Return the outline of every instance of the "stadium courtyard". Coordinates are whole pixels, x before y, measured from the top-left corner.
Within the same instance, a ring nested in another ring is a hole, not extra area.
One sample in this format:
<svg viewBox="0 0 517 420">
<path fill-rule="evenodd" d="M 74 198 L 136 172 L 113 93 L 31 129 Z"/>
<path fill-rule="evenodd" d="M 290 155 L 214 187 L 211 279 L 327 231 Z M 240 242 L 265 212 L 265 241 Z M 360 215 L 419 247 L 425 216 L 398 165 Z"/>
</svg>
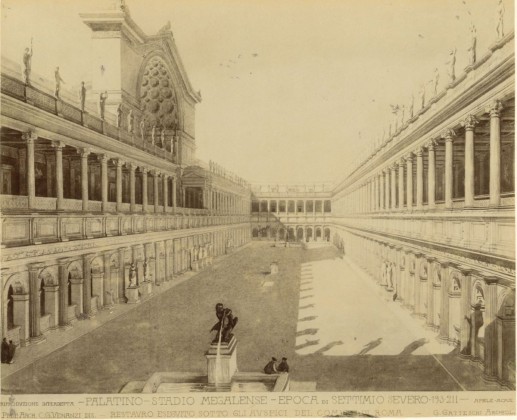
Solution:
<svg viewBox="0 0 517 420">
<path fill-rule="evenodd" d="M 272 243 L 255 242 L 230 255 L 217 260 L 213 266 L 174 285 L 141 304 L 128 308 L 122 304 L 124 312 L 110 318 L 101 312 L 96 319 L 79 321 L 91 330 L 45 355 L 45 344 L 19 349 L 18 360 L 2 372 L 2 393 L 118 393 L 129 381 L 146 381 L 154 372 L 171 371 L 206 372 L 205 353 L 213 336 L 209 331 L 216 321 L 214 308 L 217 302 L 222 302 L 240 318 L 234 332 L 238 340 L 238 367 L 240 371 L 261 371 L 271 357 L 287 357 L 290 365 L 291 391 L 335 391 L 472 390 L 495 389 L 496 385 L 487 385 L 482 379 L 482 371 L 476 366 L 459 358 L 454 348 L 436 341 L 435 333 L 424 328 L 424 321 L 414 318 L 363 272 L 331 246 L 306 250 L 299 247 L 274 247 Z M 278 261 L 279 273 L 271 276 L 268 269 L 273 261 Z M 20 365 L 30 351 L 32 360 Z"/>
</svg>

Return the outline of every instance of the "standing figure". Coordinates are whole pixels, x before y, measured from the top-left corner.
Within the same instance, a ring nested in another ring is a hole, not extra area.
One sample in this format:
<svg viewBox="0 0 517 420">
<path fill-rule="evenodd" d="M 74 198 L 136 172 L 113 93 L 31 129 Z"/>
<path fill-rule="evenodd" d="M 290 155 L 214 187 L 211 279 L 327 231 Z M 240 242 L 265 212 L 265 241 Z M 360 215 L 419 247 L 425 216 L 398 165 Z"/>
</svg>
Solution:
<svg viewBox="0 0 517 420">
<path fill-rule="evenodd" d="M 61 77 L 59 71 L 59 67 L 56 67 L 55 74 L 55 97 L 58 98 L 59 98 L 60 87 L 61 83 L 65 83 L 63 79 Z"/>
<path fill-rule="evenodd" d="M 438 88 L 440 76 L 438 68 L 435 68 L 434 77 L 434 95 L 437 96 L 438 90 Z"/>
<path fill-rule="evenodd" d="M 497 39 L 500 39 L 504 37 L 504 15 L 505 11 L 504 4 L 503 0 L 499 0 L 497 9 L 496 20 L 496 25 Z"/>
<path fill-rule="evenodd" d="M 230 334 L 236 325 L 238 321 L 238 317 L 234 317 L 231 309 L 227 308 L 226 309 L 222 303 L 217 303 L 215 308 L 216 312 L 216 316 L 219 320 L 212 328 L 209 332 L 216 331 L 217 333 L 213 341 L 214 342 L 218 342 L 220 337 L 222 342 L 228 343 L 234 334 Z"/>
<path fill-rule="evenodd" d="M 451 83 L 455 81 L 456 77 L 455 74 L 456 54 L 456 48 L 454 48 L 450 53 L 451 58 L 449 62 L 448 61 L 449 67 L 449 73 L 450 81 Z"/>
<path fill-rule="evenodd" d="M 85 82 L 83 80 L 81 83 L 80 96 L 81 108 L 81 112 L 82 110 L 84 113 L 85 108 L 86 92 Z"/>
<path fill-rule="evenodd" d="M 149 266 L 148 263 L 149 259 L 146 257 L 144 260 L 143 268 L 144 270 L 144 281 L 148 281 L 150 279 L 148 278 L 149 274 L 148 270 Z"/>
<path fill-rule="evenodd" d="M 145 120 L 146 119 L 142 118 L 139 125 L 140 129 L 140 133 L 142 141 L 144 141 L 145 137 Z"/>
<path fill-rule="evenodd" d="M 160 147 L 164 148 L 165 146 L 165 127 L 163 127 L 161 131 L 160 138 L 161 143 Z"/>
<path fill-rule="evenodd" d="M 471 32 L 471 42 L 470 46 L 468 50 L 469 54 L 469 64 L 473 66 L 476 62 L 476 57 L 477 37 L 477 30 L 474 24 L 471 24 L 470 30 Z"/>
<path fill-rule="evenodd" d="M 129 276 L 129 287 L 136 287 L 137 285 L 137 279 L 136 268 L 134 263 L 131 263 L 130 267 Z"/>
<path fill-rule="evenodd" d="M 412 94 L 411 99 L 411 101 L 409 111 L 409 118 L 412 119 L 414 115 L 414 97 Z"/>
<path fill-rule="evenodd" d="M 108 95 L 107 91 L 100 93 L 100 102 L 99 100 L 100 106 L 100 116 L 103 121 L 105 118 L 105 106 Z"/>
<path fill-rule="evenodd" d="M 33 53 L 32 40 L 31 38 L 31 45 L 30 49 L 28 48 L 25 49 L 25 52 L 23 57 L 24 69 L 25 83 L 30 86 L 31 63 Z"/>
<path fill-rule="evenodd" d="M 425 106 L 425 83 L 423 83 L 421 89 L 420 93 L 421 103 L 421 108 L 422 110 Z"/>
<path fill-rule="evenodd" d="M 117 108 L 117 127 L 120 128 L 121 128 L 123 112 L 121 103 L 120 103 Z"/>
<path fill-rule="evenodd" d="M 127 116 L 127 131 L 130 133 L 134 132 L 133 131 L 133 111 L 131 108 Z"/>
</svg>

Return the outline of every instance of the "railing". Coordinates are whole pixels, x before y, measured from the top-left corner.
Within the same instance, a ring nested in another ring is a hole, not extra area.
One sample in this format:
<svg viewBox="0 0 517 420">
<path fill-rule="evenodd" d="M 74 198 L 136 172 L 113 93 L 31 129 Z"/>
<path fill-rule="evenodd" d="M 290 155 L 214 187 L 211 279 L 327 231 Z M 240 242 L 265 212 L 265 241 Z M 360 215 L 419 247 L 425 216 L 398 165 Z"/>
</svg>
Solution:
<svg viewBox="0 0 517 420">
<path fill-rule="evenodd" d="M 1 74 L 1 92 L 11 97 L 21 100 L 47 112 L 60 116 L 69 121 L 88 128 L 99 133 L 131 145 L 138 143 L 138 147 L 154 155 L 165 159 L 172 160 L 172 153 L 166 150 L 150 144 L 141 141 L 135 133 L 130 133 L 123 128 L 118 128 L 106 120 L 103 120 L 97 116 L 81 110 L 75 106 L 53 96 L 8 75 Z"/>
<path fill-rule="evenodd" d="M 184 216 L 164 213 L 158 214 L 130 214 L 108 215 L 87 215 L 62 213 L 51 215 L 11 215 L 2 219 L 2 245 L 9 247 L 85 239 L 96 237 L 127 235 L 149 232 L 156 232 L 181 229 L 198 228 L 217 225 L 229 225 L 250 222 L 249 217 L 243 216 L 218 216 L 200 217 L 196 215 L 188 215 Z"/>
</svg>

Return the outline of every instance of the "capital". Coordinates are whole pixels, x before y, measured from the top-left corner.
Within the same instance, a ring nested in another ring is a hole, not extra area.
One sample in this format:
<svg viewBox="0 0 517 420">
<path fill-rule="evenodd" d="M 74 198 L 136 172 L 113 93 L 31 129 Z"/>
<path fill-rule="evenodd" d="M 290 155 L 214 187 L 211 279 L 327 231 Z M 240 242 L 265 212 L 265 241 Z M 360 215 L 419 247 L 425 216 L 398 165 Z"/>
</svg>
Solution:
<svg viewBox="0 0 517 420">
<path fill-rule="evenodd" d="M 422 157 L 423 153 L 423 147 L 418 147 L 415 152 L 414 152 L 417 157 Z"/>
<path fill-rule="evenodd" d="M 464 120 L 460 122 L 461 126 L 462 126 L 468 131 L 472 131 L 474 128 L 479 122 L 474 115 L 469 114 Z"/>
<path fill-rule="evenodd" d="M 398 163 L 399 167 L 403 167 L 406 161 L 405 157 L 404 157 L 400 158 L 400 159 Z"/>
<path fill-rule="evenodd" d="M 493 102 L 489 104 L 486 108 L 486 112 L 489 113 L 491 118 L 496 118 L 500 117 L 500 114 L 504 107 L 503 106 L 501 101 L 499 100 L 494 100 Z"/>
<path fill-rule="evenodd" d="M 134 172 L 138 166 L 136 163 L 132 162 L 131 163 L 130 161 L 129 166 L 130 171 Z"/>
<path fill-rule="evenodd" d="M 83 149 L 78 149 L 77 153 L 79 153 L 82 159 L 87 159 L 89 155 L 91 152 L 89 148 L 81 148 Z"/>
<path fill-rule="evenodd" d="M 52 145 L 55 149 L 60 151 L 66 146 L 64 142 L 60 141 L 54 141 L 53 140 Z"/>
<path fill-rule="evenodd" d="M 32 131 L 28 131 L 23 133 L 22 134 L 22 139 L 28 143 L 31 143 L 39 137 Z"/>
<path fill-rule="evenodd" d="M 457 136 L 456 135 L 455 131 L 452 129 L 448 128 L 448 129 L 443 130 L 441 134 L 441 138 L 445 139 L 446 143 L 448 141 L 452 142 L 453 141 L 453 137 Z"/>
<path fill-rule="evenodd" d="M 105 154 L 99 154 L 98 156 L 98 160 L 102 163 L 107 163 L 109 159 L 109 157 Z"/>
<path fill-rule="evenodd" d="M 405 155 L 404 158 L 407 163 L 411 163 L 413 159 L 413 153 L 409 153 Z"/>
<path fill-rule="evenodd" d="M 437 143 L 436 139 L 430 139 L 427 143 L 426 141 L 425 147 L 430 151 L 434 151 L 434 149 Z"/>
<path fill-rule="evenodd" d="M 119 159 L 114 159 L 116 167 L 118 168 L 124 166 L 125 162 L 122 159 L 118 158 Z"/>
</svg>

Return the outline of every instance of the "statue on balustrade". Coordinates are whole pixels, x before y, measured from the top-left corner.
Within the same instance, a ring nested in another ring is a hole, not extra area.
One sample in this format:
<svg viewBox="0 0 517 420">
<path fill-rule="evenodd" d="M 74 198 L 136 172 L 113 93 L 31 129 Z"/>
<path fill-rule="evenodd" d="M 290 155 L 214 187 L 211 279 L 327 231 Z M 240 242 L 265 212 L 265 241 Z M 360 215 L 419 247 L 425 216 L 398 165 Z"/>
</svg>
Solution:
<svg viewBox="0 0 517 420">
<path fill-rule="evenodd" d="M 163 127 L 160 134 L 160 138 L 161 144 L 160 146 L 163 148 L 165 148 L 165 127 Z"/>
<path fill-rule="evenodd" d="M 122 104 L 119 104 L 117 108 L 117 127 L 120 128 L 121 128 L 122 124 L 122 119 L 123 113 L 122 108 Z"/>
<path fill-rule="evenodd" d="M 107 89 L 105 92 L 101 92 L 100 95 L 99 99 L 100 109 L 100 116 L 103 121 L 105 118 L 105 106 L 108 96 Z"/>
<path fill-rule="evenodd" d="M 425 84 L 426 83 L 422 84 L 420 92 L 421 106 L 421 108 L 422 110 L 425 106 Z"/>
<path fill-rule="evenodd" d="M 129 273 L 129 287 L 136 287 L 137 285 L 137 277 L 136 268 L 134 263 L 131 263 Z"/>
<path fill-rule="evenodd" d="M 155 123 L 152 127 L 151 134 L 151 141 L 152 145 L 155 145 L 156 128 L 156 124 Z"/>
<path fill-rule="evenodd" d="M 212 342 L 216 343 L 220 341 L 228 344 L 233 336 L 232 332 L 236 325 L 238 321 L 238 317 L 234 317 L 230 308 L 225 308 L 222 303 L 217 303 L 215 308 L 216 314 L 218 321 L 212 328 L 209 332 L 216 331 L 217 333 Z"/>
<path fill-rule="evenodd" d="M 127 130 L 129 133 L 133 133 L 133 111 L 134 110 L 130 109 L 127 116 Z"/>
<path fill-rule="evenodd" d="M 450 81 L 451 83 L 455 81 L 456 77 L 455 73 L 456 57 L 456 48 L 452 49 L 449 54 L 451 57 L 449 61 L 448 60 L 449 68 L 449 73 Z"/>
<path fill-rule="evenodd" d="M 29 50 L 28 46 L 25 50 L 25 52 L 23 57 L 24 69 L 25 83 L 30 86 L 31 63 L 32 59 L 33 51 L 33 42 L 31 37 L 31 46 Z"/>
<path fill-rule="evenodd" d="M 86 94 L 86 90 L 85 83 L 83 80 L 81 83 L 80 95 L 81 111 L 83 111 L 84 113 L 85 108 Z"/>
<path fill-rule="evenodd" d="M 435 68 L 434 77 L 434 95 L 437 96 L 438 92 L 438 88 L 440 76 L 438 68 Z"/>
<path fill-rule="evenodd" d="M 471 41 L 470 45 L 468 49 L 469 55 L 469 64 L 473 66 L 476 62 L 476 58 L 477 38 L 477 30 L 474 24 L 472 22 L 471 24 L 470 30 L 471 32 Z"/>
<path fill-rule="evenodd" d="M 145 139 L 145 120 L 146 119 L 142 118 L 139 125 L 141 138 L 143 142 Z"/>
<path fill-rule="evenodd" d="M 61 83 L 61 82 L 64 83 L 66 82 L 61 78 L 60 74 L 59 67 L 56 67 L 55 72 L 55 97 L 58 98 L 59 98 L 60 89 Z"/>
<path fill-rule="evenodd" d="M 497 9 L 496 20 L 496 30 L 498 39 L 500 39 L 504 37 L 504 17 L 505 9 L 503 0 L 499 0 Z"/>
</svg>

